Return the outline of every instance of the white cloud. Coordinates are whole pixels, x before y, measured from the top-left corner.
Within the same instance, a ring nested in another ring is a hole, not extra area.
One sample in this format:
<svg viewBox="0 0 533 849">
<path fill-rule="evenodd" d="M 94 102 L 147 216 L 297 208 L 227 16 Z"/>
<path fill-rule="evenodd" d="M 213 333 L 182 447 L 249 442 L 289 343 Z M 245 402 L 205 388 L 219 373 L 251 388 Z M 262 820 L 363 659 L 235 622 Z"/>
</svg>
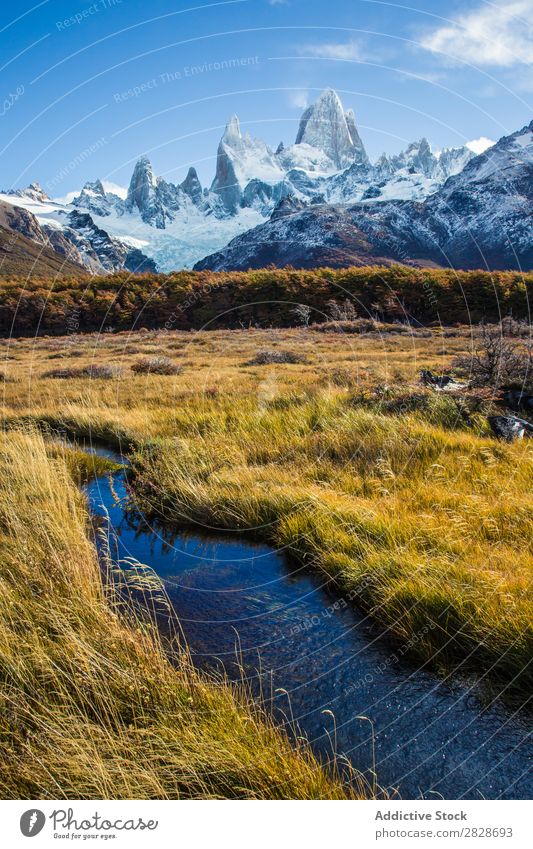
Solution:
<svg viewBox="0 0 533 849">
<path fill-rule="evenodd" d="M 75 190 L 67 193 L 63 196 L 57 197 L 52 198 L 55 202 L 63 204 L 67 204 L 71 203 L 74 198 L 80 194 L 80 190 Z"/>
<path fill-rule="evenodd" d="M 495 3 L 486 3 L 460 15 L 457 19 L 423 36 L 420 43 L 426 49 L 452 59 L 465 61 L 477 65 L 489 65 L 508 67 L 519 64 L 530 64 L 533 53 L 533 27 L 530 22 L 533 11 L 533 0 L 500 0 Z"/>
<path fill-rule="evenodd" d="M 101 180 L 102 184 L 106 192 L 111 192 L 124 199 L 127 197 L 127 188 L 124 187 L 111 181 Z M 59 203 L 66 204 L 71 203 L 74 198 L 80 194 L 80 189 L 71 191 L 60 197 L 53 198 L 53 200 Z"/>
<path fill-rule="evenodd" d="M 306 45 L 300 48 L 301 53 L 312 56 L 345 60 L 354 60 L 363 61 L 365 57 L 364 51 L 359 42 L 353 41 L 340 43 L 336 42 L 328 42 Z"/>
<path fill-rule="evenodd" d="M 304 90 L 299 90 L 297 91 L 292 91 L 288 92 L 288 99 L 289 105 L 293 107 L 302 109 L 306 108 L 309 104 L 309 92 Z"/>
<path fill-rule="evenodd" d="M 495 141 L 488 138 L 484 136 L 479 137 L 479 138 L 466 142 L 466 147 L 468 148 L 477 155 L 482 153 L 494 145 Z"/>
<path fill-rule="evenodd" d="M 106 192 L 110 192 L 115 194 L 124 199 L 127 197 L 127 188 L 111 181 L 102 180 L 102 184 Z"/>
</svg>

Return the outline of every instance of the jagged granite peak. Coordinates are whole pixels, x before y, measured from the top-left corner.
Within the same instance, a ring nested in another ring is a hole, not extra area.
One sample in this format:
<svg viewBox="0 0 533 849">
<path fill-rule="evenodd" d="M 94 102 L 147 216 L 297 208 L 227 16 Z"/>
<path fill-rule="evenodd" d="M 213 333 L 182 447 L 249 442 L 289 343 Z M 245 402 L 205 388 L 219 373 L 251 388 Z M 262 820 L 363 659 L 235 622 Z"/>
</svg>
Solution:
<svg viewBox="0 0 533 849">
<path fill-rule="evenodd" d="M 445 214 L 414 213 L 411 202 L 418 201 L 417 210 L 431 209 L 423 204 L 440 189 L 448 178 L 461 172 L 474 155 L 466 147 L 433 152 L 426 138 L 410 144 L 404 151 L 393 156 L 384 155 L 373 165 L 369 162 L 351 108 L 345 111 L 337 94 L 329 88 L 303 114 L 296 144 L 279 144 L 275 153 L 265 142 L 242 131 L 238 116 L 231 116 L 218 145 L 216 175 L 210 190 L 203 188 L 193 167 L 182 182 L 176 185 L 156 175 L 148 157 L 143 155 L 135 165 L 126 198 L 105 190 L 103 181 L 88 182 L 70 204 L 49 199 L 38 184 L 1 196 L 11 204 L 17 203 L 34 213 L 42 227 L 48 225 L 48 239 L 56 243 L 57 248 L 77 259 L 76 250 L 90 268 L 105 267 L 89 243 L 90 229 L 78 218 L 74 227 L 67 217 L 73 209 L 94 216 L 94 224 L 128 249 L 139 248 L 155 259 L 164 272 L 191 265 L 222 247 L 232 238 L 262 223 L 272 215 L 279 220 L 292 218 L 312 206 L 318 210 L 304 220 L 312 222 L 315 234 L 320 232 L 321 205 L 356 205 L 363 207 L 361 231 L 379 221 L 381 230 L 391 227 L 398 244 L 406 244 L 399 222 L 403 220 L 407 232 L 417 233 L 422 220 L 439 220 L 442 233 L 450 224 Z M 469 190 L 458 189 L 452 198 L 456 207 L 466 209 Z M 339 262 L 342 258 L 331 242 L 327 258 Z M 363 245 L 356 244 L 355 257 L 364 255 Z M 341 214 L 328 217 L 329 223 L 344 220 Z M 19 227 L 32 227 L 17 214 Z M 357 243 L 359 238 L 351 223 L 348 228 Z M 319 245 L 313 247 L 313 257 L 319 256 Z M 381 255 L 388 255 L 387 245 L 383 245 Z M 401 216 L 396 201 L 403 201 Z M 518 197 L 513 199 L 523 215 Z M 18 202 L 7 195 L 19 194 Z M 474 208 L 480 199 L 470 199 Z M 425 241 L 420 251 L 428 251 Z"/>
<path fill-rule="evenodd" d="M 224 133 L 222 137 L 222 141 L 231 144 L 242 138 L 240 127 L 240 122 L 238 116 L 235 114 L 230 117 L 227 123 Z"/>
<path fill-rule="evenodd" d="M 181 206 L 180 189 L 172 184 L 167 182 L 161 177 L 155 177 L 151 161 L 147 156 L 142 156 L 136 163 L 129 186 L 125 206 L 127 211 L 131 212 L 137 209 L 141 216 L 142 220 L 159 229 L 165 229 L 167 222 L 172 221 L 175 213 Z"/>
<path fill-rule="evenodd" d="M 411 172 L 418 172 L 423 174 L 427 177 L 434 177 L 437 169 L 438 163 L 437 157 L 432 152 L 428 141 L 424 136 L 422 138 L 409 144 L 405 150 L 398 154 L 389 158 L 391 171 L 394 172 L 404 168 L 410 169 Z"/>
<path fill-rule="evenodd" d="M 365 150 L 364 146 L 357 129 L 354 110 L 350 107 L 345 114 L 346 121 L 352 142 L 357 152 L 356 160 L 361 163 L 369 164 L 369 160 Z"/>
<path fill-rule="evenodd" d="M 200 204 L 203 198 L 203 190 L 196 170 L 194 167 L 190 167 L 187 174 L 180 187 L 185 194 L 196 204 Z"/>
<path fill-rule="evenodd" d="M 106 192 L 101 180 L 98 179 L 92 182 L 86 182 L 82 190 L 79 195 L 73 198 L 71 205 L 78 208 L 83 208 L 88 210 L 93 214 L 105 217 L 116 211 L 117 214 L 123 214 L 125 205 L 123 200 L 117 195 Z"/>
<path fill-rule="evenodd" d="M 35 181 L 30 184 L 26 189 L 22 190 L 22 194 L 28 197 L 31 197 L 42 202 L 50 201 L 50 198 L 46 191 L 43 189 L 39 182 Z"/>
<path fill-rule="evenodd" d="M 462 146 L 455 148 L 444 148 L 438 157 L 438 168 L 439 174 L 444 180 L 461 172 L 468 163 L 476 155 L 466 146 Z"/>
<path fill-rule="evenodd" d="M 389 156 L 382 154 L 375 164 L 376 174 L 381 177 L 388 177 L 404 169 L 411 173 L 417 173 L 442 183 L 450 176 L 459 172 L 475 155 L 465 146 L 444 149 L 438 155 L 433 152 L 427 139 L 424 137 L 409 144 L 406 149 L 395 155 Z"/>
<path fill-rule="evenodd" d="M 130 182 L 127 195 L 126 203 L 129 209 L 137 208 L 141 213 L 148 209 L 153 200 L 156 184 L 155 178 L 151 162 L 147 156 L 142 156 L 136 163 Z"/>
<path fill-rule="evenodd" d="M 96 179 L 95 181 L 91 182 L 87 182 L 84 186 L 84 190 L 91 191 L 100 196 L 105 196 L 106 194 L 104 187 L 100 179 Z"/>
<path fill-rule="evenodd" d="M 369 160 L 357 130 L 353 111 L 345 112 L 339 96 L 333 89 L 327 89 L 320 95 L 316 101 L 305 110 L 301 118 L 296 140 L 296 145 L 306 143 L 322 151 L 330 158 L 337 168 L 345 168 L 357 160 L 364 162 Z"/>
<path fill-rule="evenodd" d="M 234 114 L 228 122 L 218 147 L 216 173 L 211 189 L 220 199 L 223 207 L 229 214 L 235 214 L 241 204 L 244 189 L 251 180 L 257 179 L 268 185 L 274 185 L 284 179 L 285 174 L 274 153 L 264 141 L 252 137 L 248 134 L 242 135 L 238 117 Z"/>
<path fill-rule="evenodd" d="M 23 189 L 11 190 L 5 193 L 23 198 L 28 198 L 43 203 L 51 200 L 49 196 L 42 187 L 39 182 L 35 181 Z"/>
</svg>

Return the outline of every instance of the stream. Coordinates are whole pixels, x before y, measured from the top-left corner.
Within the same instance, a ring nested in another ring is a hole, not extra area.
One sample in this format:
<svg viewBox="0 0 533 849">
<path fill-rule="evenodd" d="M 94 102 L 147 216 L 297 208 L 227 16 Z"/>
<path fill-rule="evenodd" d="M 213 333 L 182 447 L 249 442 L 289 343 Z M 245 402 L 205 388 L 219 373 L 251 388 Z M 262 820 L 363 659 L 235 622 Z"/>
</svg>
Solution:
<svg viewBox="0 0 533 849">
<path fill-rule="evenodd" d="M 310 573 L 267 545 L 254 543 L 237 535 L 206 536 L 196 530 L 173 533 L 125 512 L 122 506 L 127 497 L 124 471 L 95 478 L 85 488 L 93 517 L 109 517 L 116 559 L 132 558 L 152 568 L 162 581 L 178 618 L 196 666 L 203 669 L 223 668 L 230 678 L 240 677 L 239 663 L 254 693 L 267 702 L 277 722 L 297 726 L 320 756 L 342 755 L 370 779 L 374 761 L 379 785 L 402 798 L 453 799 L 531 798 L 527 718 L 500 704 L 483 708 L 470 681 L 448 683 L 410 664 L 399 648 L 386 639 L 365 615 L 324 588 L 320 575 Z M 123 463 L 124 458 L 105 450 L 97 453 Z"/>
</svg>

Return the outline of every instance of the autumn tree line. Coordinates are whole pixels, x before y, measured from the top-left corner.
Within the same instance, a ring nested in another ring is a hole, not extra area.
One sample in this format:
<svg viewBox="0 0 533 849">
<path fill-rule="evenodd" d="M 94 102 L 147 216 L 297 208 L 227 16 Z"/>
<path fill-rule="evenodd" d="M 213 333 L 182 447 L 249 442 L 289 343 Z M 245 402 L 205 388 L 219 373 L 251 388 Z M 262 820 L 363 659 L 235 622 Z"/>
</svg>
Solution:
<svg viewBox="0 0 533 849">
<path fill-rule="evenodd" d="M 517 319 L 530 319 L 530 298 L 533 288 L 533 272 L 524 273 L 509 271 L 457 271 L 449 269 L 420 269 L 403 266 L 383 267 L 373 266 L 336 269 L 323 268 L 306 270 L 269 268 L 244 272 L 197 272 L 185 270 L 168 274 L 132 274 L 125 272 L 92 278 L 20 279 L 13 278 L 0 280 L 0 332 L 1 336 L 62 335 L 81 332 L 165 328 L 169 330 L 262 327 L 286 327 L 304 323 L 314 324 L 332 320 L 332 310 L 348 309 L 351 317 L 422 325 L 491 322 L 510 315 Z"/>
</svg>

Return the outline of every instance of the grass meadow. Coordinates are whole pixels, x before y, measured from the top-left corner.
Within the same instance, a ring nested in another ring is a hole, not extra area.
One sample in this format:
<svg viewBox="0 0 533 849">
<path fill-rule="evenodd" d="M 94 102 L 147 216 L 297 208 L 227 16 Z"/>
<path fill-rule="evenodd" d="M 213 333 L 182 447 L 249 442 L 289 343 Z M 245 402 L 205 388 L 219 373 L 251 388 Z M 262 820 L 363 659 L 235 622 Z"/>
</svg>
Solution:
<svg viewBox="0 0 533 849">
<path fill-rule="evenodd" d="M 200 678 L 183 651 L 170 660 L 153 627 L 121 616 L 111 586 L 102 584 L 84 500 L 75 483 L 88 471 L 80 453 L 50 446 L 40 434 L 48 429 L 120 448 L 132 457 L 131 494 L 145 514 L 175 524 L 241 531 L 288 550 L 295 559 L 323 575 L 410 650 L 417 660 L 441 674 L 480 675 L 495 691 L 522 698 L 531 689 L 532 605 L 531 593 L 532 441 L 505 444 L 492 437 L 485 417 L 492 403 L 480 393 L 469 400 L 421 387 L 419 370 L 443 371 L 472 348 L 471 328 L 415 330 L 388 324 L 378 332 L 348 334 L 304 329 L 112 333 L 2 340 L 3 420 L 0 496 L 2 691 L 4 757 L 0 780 L 5 797 L 168 797 L 337 798 L 368 793 L 362 786 L 349 789 L 335 775 L 322 768 L 305 747 L 295 751 L 241 690 Z"/>
</svg>

